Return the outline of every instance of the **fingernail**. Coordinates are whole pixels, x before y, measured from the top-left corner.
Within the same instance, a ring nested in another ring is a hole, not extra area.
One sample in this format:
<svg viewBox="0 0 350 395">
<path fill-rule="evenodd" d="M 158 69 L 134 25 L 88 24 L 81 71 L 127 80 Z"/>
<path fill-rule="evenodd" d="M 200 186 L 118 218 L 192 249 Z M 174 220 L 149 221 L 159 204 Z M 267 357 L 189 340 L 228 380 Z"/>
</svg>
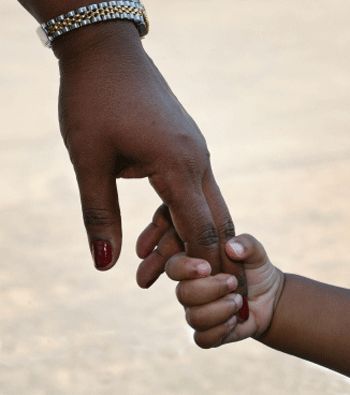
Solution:
<svg viewBox="0 0 350 395">
<path fill-rule="evenodd" d="M 237 322 L 237 318 L 238 317 L 234 316 L 228 320 L 227 323 L 230 329 L 233 329 L 234 325 L 235 326 Z"/>
<path fill-rule="evenodd" d="M 242 244 L 236 241 L 229 241 L 229 244 L 232 249 L 238 257 L 239 257 L 243 256 L 244 252 L 244 248 Z"/>
<path fill-rule="evenodd" d="M 249 316 L 249 311 L 248 300 L 247 296 L 243 296 L 242 301 L 242 306 L 238 313 L 239 316 L 241 320 L 245 321 L 248 320 Z"/>
<path fill-rule="evenodd" d="M 196 269 L 198 274 L 202 276 L 206 276 L 210 274 L 211 269 L 208 263 L 200 263 L 197 267 Z"/>
<path fill-rule="evenodd" d="M 236 305 L 239 310 L 243 305 L 243 300 L 242 295 L 238 294 L 233 294 L 232 298 Z"/>
<path fill-rule="evenodd" d="M 99 270 L 103 270 L 107 268 L 106 267 L 110 265 L 112 261 L 112 247 L 109 241 L 100 240 L 96 240 L 91 243 L 91 245 L 92 255 L 95 263 L 95 267 Z"/>
<path fill-rule="evenodd" d="M 232 290 L 236 289 L 237 285 L 237 281 L 235 277 L 234 276 L 230 276 L 226 281 L 226 282 L 228 289 L 228 290 Z"/>
</svg>

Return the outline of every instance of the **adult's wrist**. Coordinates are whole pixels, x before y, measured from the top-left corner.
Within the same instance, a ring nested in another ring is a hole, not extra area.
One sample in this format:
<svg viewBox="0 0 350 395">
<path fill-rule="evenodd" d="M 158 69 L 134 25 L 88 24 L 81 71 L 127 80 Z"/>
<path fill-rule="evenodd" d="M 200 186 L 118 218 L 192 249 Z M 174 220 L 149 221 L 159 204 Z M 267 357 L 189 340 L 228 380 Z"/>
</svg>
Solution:
<svg viewBox="0 0 350 395">
<path fill-rule="evenodd" d="M 102 52 L 108 52 L 112 55 L 135 54 L 143 52 L 140 36 L 133 22 L 129 21 L 110 21 L 84 27 L 68 33 L 63 36 L 56 39 L 53 43 L 52 48 L 57 58 L 62 62 L 69 61 L 73 61 L 84 55 L 97 55 Z"/>
</svg>

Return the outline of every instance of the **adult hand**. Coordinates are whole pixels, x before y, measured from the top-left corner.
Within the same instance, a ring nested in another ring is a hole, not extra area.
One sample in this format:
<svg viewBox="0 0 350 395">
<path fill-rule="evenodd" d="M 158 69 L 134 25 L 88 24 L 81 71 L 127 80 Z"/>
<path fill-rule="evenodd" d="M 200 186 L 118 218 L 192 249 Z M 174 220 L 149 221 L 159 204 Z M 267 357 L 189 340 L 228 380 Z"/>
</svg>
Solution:
<svg viewBox="0 0 350 395">
<path fill-rule="evenodd" d="M 203 136 L 192 119 L 182 107 L 153 63 L 143 49 L 135 27 L 129 22 L 100 24 L 76 31 L 57 40 L 53 48 L 59 60 L 61 79 L 59 105 L 61 132 L 75 170 L 80 192 L 84 221 L 97 269 L 106 270 L 112 267 L 120 254 L 122 231 L 115 178 L 135 178 L 148 177 L 149 181 L 168 208 L 177 233 L 184 244 L 189 255 L 204 258 L 213 265 L 215 271 L 219 271 L 227 259 L 223 253 L 224 242 L 235 234 L 230 215 L 212 174 L 207 147 Z M 234 269 L 244 289 L 244 277 L 242 268 L 238 266 Z"/>
<path fill-rule="evenodd" d="M 225 343 L 234 342 L 250 337 L 260 338 L 266 331 L 271 323 L 274 311 L 282 291 L 284 282 L 284 274 L 271 263 L 262 245 L 253 237 L 249 235 L 240 235 L 230 240 L 226 245 L 226 251 L 232 262 L 239 262 L 244 264 L 248 287 L 248 297 L 250 313 L 248 320 L 242 323 L 237 316 L 244 307 L 244 299 L 237 291 L 237 279 L 233 276 L 223 273 L 212 275 L 209 263 L 201 259 L 190 258 L 182 253 L 175 255 L 169 259 L 166 265 L 166 273 L 172 279 L 179 282 L 176 291 L 178 299 L 185 308 L 187 321 L 195 330 L 194 338 L 197 344 L 203 348 L 217 347 Z"/>
</svg>

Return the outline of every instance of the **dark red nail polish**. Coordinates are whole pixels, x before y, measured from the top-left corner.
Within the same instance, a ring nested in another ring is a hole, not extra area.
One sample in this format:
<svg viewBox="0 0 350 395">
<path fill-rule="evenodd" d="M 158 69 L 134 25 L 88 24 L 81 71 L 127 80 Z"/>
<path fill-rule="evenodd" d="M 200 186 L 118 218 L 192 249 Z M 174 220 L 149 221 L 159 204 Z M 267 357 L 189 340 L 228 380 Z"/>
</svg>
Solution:
<svg viewBox="0 0 350 395">
<path fill-rule="evenodd" d="M 98 270 L 102 270 L 106 269 L 107 265 L 108 267 L 112 261 L 112 247 L 109 241 L 99 240 L 95 240 L 97 241 L 93 241 L 91 245 L 92 253 L 94 259 L 95 265 Z"/>
<path fill-rule="evenodd" d="M 248 320 L 249 316 L 249 311 L 248 300 L 247 296 L 243 296 L 243 304 L 241 308 L 238 313 L 239 316 L 241 320 L 245 321 Z"/>
</svg>

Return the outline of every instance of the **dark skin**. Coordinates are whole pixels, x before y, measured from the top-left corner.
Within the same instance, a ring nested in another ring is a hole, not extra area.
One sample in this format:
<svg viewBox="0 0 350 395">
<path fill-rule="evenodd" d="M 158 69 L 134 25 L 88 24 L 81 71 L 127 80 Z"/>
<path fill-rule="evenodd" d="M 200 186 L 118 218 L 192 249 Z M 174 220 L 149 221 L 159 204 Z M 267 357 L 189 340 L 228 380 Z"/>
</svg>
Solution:
<svg viewBox="0 0 350 395">
<path fill-rule="evenodd" d="M 173 250 L 174 254 L 165 264 L 164 268 L 169 278 L 178 282 L 176 290 L 178 299 L 185 309 L 187 322 L 195 330 L 194 337 L 197 344 L 203 348 L 210 348 L 251 337 L 275 349 L 316 363 L 348 376 L 350 376 L 350 338 L 349 334 L 350 320 L 349 308 L 350 304 L 350 290 L 334 286 L 293 274 L 283 273 L 271 263 L 262 245 L 251 235 L 239 235 L 226 243 L 226 252 L 232 263 L 239 262 L 243 264 L 246 272 L 250 313 L 249 319 L 243 323 L 237 320 L 237 313 L 242 305 L 242 298 L 237 292 L 237 278 L 223 273 L 213 275 L 210 264 L 202 259 L 188 257 L 184 253 Z M 143 242 L 152 242 L 152 235 L 146 230 L 143 235 Z M 147 257 L 142 265 L 148 266 Z M 168 243 L 169 251 L 173 247 Z"/>
<path fill-rule="evenodd" d="M 121 222 L 115 178 L 147 178 L 164 203 L 161 212 L 150 226 L 156 233 L 163 230 L 162 224 L 165 220 L 174 224 L 176 232 L 169 228 L 168 238 L 181 249 L 183 245 L 189 255 L 203 258 L 212 264 L 214 272 L 226 271 L 235 274 L 239 280 L 239 289 L 244 296 L 247 292 L 242 265 L 230 263 L 224 252 L 225 242 L 234 235 L 234 226 L 229 212 L 212 173 L 209 154 L 205 140 L 198 127 L 179 102 L 154 64 L 143 49 L 137 30 L 131 22 L 119 21 L 91 25 L 66 34 L 53 42 L 53 50 L 59 61 L 60 75 L 59 116 L 62 136 L 73 164 L 80 192 L 83 215 L 89 241 L 98 270 L 108 270 L 114 265 L 120 254 L 122 239 Z M 59 0 L 20 0 L 22 4 L 40 23 L 88 3 L 82 0 L 72 0 L 63 2 Z M 162 271 L 162 262 L 170 257 L 160 246 L 153 255 L 154 265 L 152 270 L 141 270 L 137 279 L 140 286 L 148 287 Z"/>
<path fill-rule="evenodd" d="M 121 246 L 121 223 L 115 179 L 119 177 L 132 178 L 147 177 L 166 205 L 158 210 L 152 223 L 139 239 L 138 254 L 145 259 L 138 272 L 138 283 L 144 287 L 149 286 L 161 273 L 168 258 L 185 248 L 188 255 L 203 258 L 188 265 L 183 260 L 185 256 L 179 256 L 167 265 L 167 273 L 172 278 L 181 281 L 178 290 L 178 298 L 188 309 L 187 317 L 197 331 L 196 341 L 205 348 L 240 339 L 239 325 L 249 327 L 264 310 L 260 308 L 254 309 L 247 323 L 241 324 L 229 317 L 236 315 L 241 303 L 230 300 L 229 309 L 211 309 L 210 304 L 228 296 L 232 299 L 232 290 L 245 295 L 247 291 L 243 273 L 243 264 L 252 264 L 246 256 L 230 260 L 225 253 L 225 241 L 235 234 L 232 220 L 213 176 L 205 140 L 196 125 L 175 97 L 155 66 L 143 50 L 135 27 L 128 22 L 102 24 L 78 30 L 59 39 L 54 45 L 54 51 L 59 60 L 61 83 L 59 104 L 61 131 L 76 173 L 80 191 L 84 218 L 90 244 L 97 240 L 106 240 L 112 246 L 112 255 L 109 263 L 97 269 L 106 270 L 112 267 L 118 258 Z M 349 374 L 349 365 L 345 356 L 349 355 L 348 317 L 349 291 L 286 274 L 283 289 L 278 286 L 274 295 L 279 301 L 268 330 L 241 334 L 241 336 L 254 336 L 270 346 L 317 362 L 345 374 Z M 27 10 L 40 22 L 86 4 L 80 0 L 61 1 L 55 0 L 20 0 Z M 212 312 L 210 322 L 201 320 L 198 305 Z M 221 271 L 236 274 L 236 280 L 228 282 L 229 275 L 221 273 L 215 276 L 207 277 Z M 199 270 L 195 263 L 202 263 L 210 261 L 206 270 Z M 309 318 L 315 314 L 315 308 L 319 314 L 316 327 Z M 345 325 L 335 325 L 340 316 Z M 198 281 L 206 281 L 198 292 Z M 223 325 L 224 318 L 229 318 L 229 325 Z M 264 254 L 258 244 L 254 250 Z M 269 299 L 271 312 L 273 301 Z"/>
</svg>

